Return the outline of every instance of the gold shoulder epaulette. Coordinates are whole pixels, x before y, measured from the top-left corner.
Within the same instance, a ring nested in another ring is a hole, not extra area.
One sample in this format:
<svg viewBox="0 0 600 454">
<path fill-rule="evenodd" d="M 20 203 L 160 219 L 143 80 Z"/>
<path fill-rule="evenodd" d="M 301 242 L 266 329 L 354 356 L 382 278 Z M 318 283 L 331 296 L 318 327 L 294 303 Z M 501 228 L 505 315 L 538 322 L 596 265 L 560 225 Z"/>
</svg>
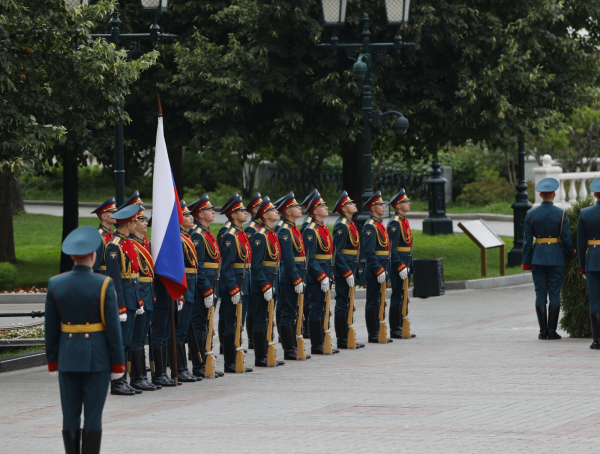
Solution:
<svg viewBox="0 0 600 454">
<path fill-rule="evenodd" d="M 266 231 L 267 230 L 263 227 L 261 227 L 257 230 L 257 234 L 258 233 L 264 234 Z"/>
<path fill-rule="evenodd" d="M 111 243 L 119 245 L 121 241 L 121 238 L 117 236 L 115 236 L 111 241 Z"/>
<path fill-rule="evenodd" d="M 346 225 L 350 223 L 349 222 L 346 218 L 342 218 L 341 223 Z"/>
<path fill-rule="evenodd" d="M 375 222 L 371 219 L 370 218 L 367 222 L 368 225 L 375 225 Z"/>
<path fill-rule="evenodd" d="M 309 228 L 314 230 L 316 224 L 313 222 L 311 222 L 308 227 Z"/>
<path fill-rule="evenodd" d="M 229 229 L 226 233 L 227 233 L 231 234 L 236 235 L 236 229 L 232 227 L 232 228 Z"/>
<path fill-rule="evenodd" d="M 285 223 L 282 225 L 282 228 L 287 229 L 289 229 L 289 224 Z"/>
</svg>

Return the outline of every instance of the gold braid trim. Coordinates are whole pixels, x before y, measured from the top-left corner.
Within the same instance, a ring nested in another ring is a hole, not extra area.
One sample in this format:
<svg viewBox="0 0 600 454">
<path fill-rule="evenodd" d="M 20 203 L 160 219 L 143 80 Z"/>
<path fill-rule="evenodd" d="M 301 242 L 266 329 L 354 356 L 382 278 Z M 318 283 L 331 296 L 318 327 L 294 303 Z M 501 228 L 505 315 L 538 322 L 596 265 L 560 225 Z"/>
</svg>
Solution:
<svg viewBox="0 0 600 454">
<path fill-rule="evenodd" d="M 386 248 L 388 247 L 389 243 L 389 237 L 386 232 L 385 236 L 384 238 L 380 232 L 379 228 L 375 225 L 374 226 L 376 233 L 378 242 L 381 247 Z"/>
<path fill-rule="evenodd" d="M 275 251 L 273 254 L 273 250 L 271 247 L 271 243 L 267 235 L 265 235 L 267 250 L 268 253 L 270 258 L 274 261 L 278 261 L 279 259 L 279 248 L 276 243 L 275 245 Z"/>
<path fill-rule="evenodd" d="M 350 238 L 350 242 L 355 248 L 359 243 L 359 238 L 358 231 L 355 239 L 352 233 L 352 231 L 349 225 L 347 226 L 348 236 L 349 240 Z"/>
<path fill-rule="evenodd" d="M 296 236 L 293 231 L 290 231 L 293 245 L 296 251 L 300 253 L 303 252 L 303 245 L 298 244 L 296 240 Z"/>
<path fill-rule="evenodd" d="M 198 262 L 195 250 L 190 250 L 191 248 L 187 242 L 188 241 L 182 240 L 186 257 L 191 265 L 192 268 L 197 268 Z"/>
<path fill-rule="evenodd" d="M 214 252 L 211 247 L 209 242 L 206 238 L 204 233 L 201 233 L 202 238 L 204 242 L 206 252 L 207 252 L 210 258 L 214 261 L 216 261 L 217 257 L 217 255 L 216 246 Z"/>
<path fill-rule="evenodd" d="M 412 231 L 410 235 L 404 230 L 402 222 L 400 221 L 399 223 L 401 235 L 404 242 L 409 245 L 412 245 Z"/>
<path fill-rule="evenodd" d="M 328 236 L 327 241 L 327 245 L 325 245 L 321 235 L 315 228 L 315 235 L 317 239 L 317 244 L 318 242 L 319 246 L 323 252 L 328 253 L 331 251 L 331 244 Z"/>
</svg>

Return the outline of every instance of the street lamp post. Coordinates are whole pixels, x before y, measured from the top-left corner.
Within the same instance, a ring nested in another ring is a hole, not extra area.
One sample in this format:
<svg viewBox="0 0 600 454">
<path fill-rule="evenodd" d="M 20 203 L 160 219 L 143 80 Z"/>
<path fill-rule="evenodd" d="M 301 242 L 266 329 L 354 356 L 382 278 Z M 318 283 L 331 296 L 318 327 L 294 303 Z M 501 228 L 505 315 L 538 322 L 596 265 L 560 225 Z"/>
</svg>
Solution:
<svg viewBox="0 0 600 454">
<path fill-rule="evenodd" d="M 441 169 L 441 164 L 438 159 L 437 149 L 432 164 L 432 171 L 430 176 L 426 181 L 428 189 L 429 216 L 423 221 L 423 233 L 428 235 L 449 234 L 453 234 L 453 227 L 452 220 L 446 216 L 445 185 L 448 181 L 442 176 Z"/>
<path fill-rule="evenodd" d="M 363 18 L 362 43 L 355 43 L 341 44 L 337 36 L 337 27 L 343 26 L 345 22 L 347 0 L 321 0 L 324 25 L 332 28 L 332 34 L 329 44 L 318 44 L 318 48 L 329 48 L 335 53 L 340 49 L 345 49 L 348 58 L 355 61 L 353 71 L 357 79 L 362 81 L 362 100 L 364 147 L 364 191 L 362 195 L 363 204 L 373 195 L 372 168 L 372 127 L 381 125 L 383 117 L 396 114 L 397 118 L 394 127 L 398 134 L 405 134 L 409 125 L 408 120 L 398 111 L 383 112 L 373 110 L 373 98 L 371 88 L 371 73 L 377 63 L 387 57 L 387 49 L 395 49 L 398 53 L 402 47 L 413 46 L 415 43 L 403 43 L 399 31 L 401 25 L 408 23 L 410 0 L 385 0 L 387 24 L 398 28 L 393 43 L 372 43 L 370 37 L 370 20 L 368 14 L 364 13 Z M 366 208 L 362 208 L 355 221 L 360 232 L 370 215 Z"/>
<path fill-rule="evenodd" d="M 514 267 L 521 266 L 522 262 L 523 250 L 524 224 L 527 211 L 531 209 L 532 205 L 528 198 L 527 189 L 528 187 L 525 180 L 525 145 L 524 138 L 519 138 L 518 145 L 519 162 L 518 173 L 519 171 L 518 179 L 516 201 L 512 206 L 514 214 L 513 222 L 514 226 L 514 243 L 513 247 L 508 254 L 508 267 Z"/>
<path fill-rule="evenodd" d="M 112 29 L 110 34 L 91 34 L 91 38 L 103 38 L 113 43 L 118 48 L 122 42 L 127 46 L 128 54 L 134 53 L 140 51 L 140 46 L 139 42 L 142 40 L 151 40 L 155 47 L 160 39 L 174 38 L 178 35 L 161 33 L 158 24 L 158 14 L 161 12 L 166 12 L 168 8 L 168 0 L 140 0 L 142 10 L 153 15 L 153 22 L 148 33 L 138 33 L 124 34 L 120 32 L 120 27 L 121 21 L 118 15 L 119 3 L 117 0 L 110 22 Z M 115 195 L 118 207 L 124 202 L 124 187 L 125 183 L 123 122 L 115 123 L 114 132 L 115 158 Z M 71 11 L 76 5 L 88 6 L 88 0 L 65 0 L 67 8 Z M 116 107 L 122 110 L 124 106 L 120 105 Z"/>
</svg>

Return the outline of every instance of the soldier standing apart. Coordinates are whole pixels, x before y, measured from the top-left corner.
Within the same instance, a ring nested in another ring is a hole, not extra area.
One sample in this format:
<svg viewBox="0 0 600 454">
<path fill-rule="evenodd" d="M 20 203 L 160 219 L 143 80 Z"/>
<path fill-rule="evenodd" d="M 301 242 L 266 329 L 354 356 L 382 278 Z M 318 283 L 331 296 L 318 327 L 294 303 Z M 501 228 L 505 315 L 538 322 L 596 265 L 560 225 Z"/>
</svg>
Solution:
<svg viewBox="0 0 600 454">
<path fill-rule="evenodd" d="M 283 220 L 278 236 L 281 249 L 281 268 L 279 274 L 279 285 L 280 319 L 278 329 L 281 338 L 285 360 L 297 360 L 297 350 L 296 325 L 297 319 L 298 296 L 304 292 L 305 288 L 303 280 L 306 270 L 306 257 L 303 239 L 300 231 L 296 226 L 295 222 L 302 215 L 302 211 L 294 196 L 292 191 L 282 199 L 277 208 Z M 307 353 L 306 360 L 311 357 Z"/>
<path fill-rule="evenodd" d="M 594 196 L 597 200 L 595 205 L 581 210 L 578 222 L 577 245 L 579 252 L 579 262 L 580 272 L 587 281 L 587 285 L 589 297 L 589 306 L 593 341 L 589 348 L 600 350 L 600 246 L 600 212 L 600 178 L 593 180 L 590 186 L 590 191 L 594 193 Z"/>
<path fill-rule="evenodd" d="M 195 227 L 190 230 L 191 238 L 196 250 L 198 261 L 197 290 L 197 298 L 198 302 L 192 314 L 192 327 L 195 331 L 202 359 L 202 364 L 198 359 L 194 341 L 191 343 L 193 370 L 193 376 L 204 378 L 205 374 L 207 336 L 208 332 L 208 317 L 209 309 L 216 305 L 216 283 L 221 259 L 219 247 L 216 239 L 209 227 L 215 219 L 215 211 L 208 194 L 204 194 L 200 199 L 188 206 L 194 218 Z M 215 371 L 215 378 L 223 376 L 223 372 Z"/>
<path fill-rule="evenodd" d="M 248 215 L 241 198 L 238 194 L 234 194 L 226 204 L 221 213 L 227 217 L 232 226 L 222 235 L 219 246 L 222 254 L 221 278 L 220 283 L 224 316 L 223 339 L 225 362 L 225 373 L 236 373 L 236 346 L 235 342 L 236 323 L 242 323 L 242 320 L 237 320 L 236 313 L 236 305 L 241 303 L 242 293 L 250 293 L 249 282 L 245 279 L 247 270 L 252 263 L 251 248 L 247 237 L 242 228 L 243 224 L 247 221 Z M 244 372 L 252 372 L 253 368 L 246 368 Z"/>
<path fill-rule="evenodd" d="M 244 230 L 250 242 L 254 234 L 260 226 L 260 218 L 256 215 L 263 200 L 261 194 L 257 191 L 248 203 L 247 210 L 250 215 L 250 220 Z M 248 349 L 253 349 L 253 340 L 252 333 L 254 322 L 254 318 L 253 298 L 251 294 L 242 296 L 243 312 L 248 340 Z M 252 269 L 248 269 L 246 279 L 249 279 L 250 284 L 252 287 Z"/>
<path fill-rule="evenodd" d="M 188 358 L 185 347 L 186 339 L 191 320 L 193 309 L 196 302 L 198 260 L 195 246 L 192 241 L 189 230 L 194 227 L 194 221 L 191 212 L 188 208 L 184 200 L 180 200 L 180 206 L 183 216 L 183 222 L 180 226 L 180 233 L 182 244 L 187 284 L 187 290 L 178 303 L 181 309 L 178 313 L 178 321 L 176 329 L 176 341 L 178 377 L 181 382 L 192 382 L 201 381 L 202 377 L 196 377 L 188 370 Z M 172 351 L 172 345 L 168 345 L 167 350 L 168 353 Z"/>
<path fill-rule="evenodd" d="M 390 332 L 390 338 L 402 339 L 402 307 L 404 300 L 403 284 L 405 279 L 410 279 L 413 273 L 413 265 L 412 252 L 413 240 L 412 233 L 408 219 L 406 219 L 406 215 L 410 209 L 410 201 L 406 194 L 405 190 L 401 189 L 395 196 L 393 196 L 389 203 L 394 209 L 396 213 L 388 222 L 387 230 L 390 237 L 391 245 L 391 268 L 390 272 L 392 287 L 392 291 L 389 314 Z M 417 336 L 411 333 L 411 339 Z"/>
<path fill-rule="evenodd" d="M 347 349 L 349 326 L 348 327 L 349 297 L 350 288 L 355 286 L 355 270 L 357 270 L 357 262 L 360 236 L 356 226 L 352 220 L 352 216 L 357 212 L 356 204 L 351 200 L 346 191 L 343 191 L 333 211 L 341 214 L 334 226 L 334 233 L 333 238 L 335 258 L 335 265 L 334 272 L 336 292 L 335 319 L 335 328 L 338 348 Z M 366 345 L 357 342 L 357 348 L 362 348 Z"/>
<path fill-rule="evenodd" d="M 131 354 L 131 369 L 130 386 L 136 389 L 144 391 L 152 391 L 163 388 L 161 385 L 155 385 L 148 381 L 146 369 L 145 347 L 154 311 L 154 266 L 149 244 L 146 237 L 148 222 L 143 210 L 141 208 L 137 218 L 135 231 L 131 238 L 138 254 L 139 274 L 139 288 L 140 296 L 143 301 L 143 308 L 137 309 L 133 334 L 133 346 Z"/>
<path fill-rule="evenodd" d="M 110 196 L 105 202 L 101 204 L 94 210 L 90 213 L 97 215 L 100 220 L 100 225 L 98 229 L 99 234 L 101 235 L 102 241 L 97 251 L 96 258 L 93 269 L 96 273 L 106 274 L 105 252 L 107 244 L 111 241 L 114 235 L 111 230 L 116 221 L 110 217 L 117 211 L 116 204 L 114 196 Z"/>
<path fill-rule="evenodd" d="M 252 258 L 252 306 L 254 310 L 253 317 L 254 324 L 252 328 L 252 334 L 254 342 L 255 356 L 255 367 L 267 367 L 267 355 L 268 347 L 267 338 L 268 316 L 268 304 L 274 297 L 275 282 L 278 272 L 280 257 L 280 247 L 277 235 L 272 228 L 279 218 L 279 214 L 269 198 L 265 197 L 258 209 L 256 216 L 260 221 L 259 228 L 254 234 L 251 240 Z M 277 361 L 277 365 L 284 365 L 284 361 Z"/>
<path fill-rule="evenodd" d="M 559 182 L 553 178 L 545 178 L 538 183 L 535 189 L 539 192 L 543 201 L 541 205 L 527 212 L 524 225 L 523 252 L 523 270 L 531 270 L 536 294 L 535 306 L 540 330 L 538 339 L 562 339 L 556 332 L 560 311 L 560 292 L 563 282 L 565 261 L 564 254 L 574 257 L 575 253 L 571 238 L 567 212 L 553 205 L 556 190 L 559 186 Z M 549 298 L 548 314 L 546 307 Z M 536 243 L 532 244 L 535 236 Z"/>
<path fill-rule="evenodd" d="M 136 220 L 140 207 L 136 204 L 123 208 L 112 215 L 116 222 L 117 229 L 114 238 L 107 244 L 106 253 L 107 275 L 113 279 L 118 299 L 124 354 L 126 359 L 129 355 L 135 321 L 136 311 L 144 306 L 139 291 L 139 265 L 137 253 L 130 236 L 135 232 Z M 118 395 L 132 395 L 143 392 L 130 387 L 125 376 L 120 379 L 111 381 L 111 394 Z"/>
<path fill-rule="evenodd" d="M 311 344 L 311 354 L 323 354 L 324 340 L 325 297 L 330 288 L 333 252 L 333 241 L 329 229 L 323 222 L 329 214 L 325 201 L 319 196 L 315 196 L 310 202 L 308 208 L 313 220 L 302 233 L 306 250 L 308 277 L 308 293 L 310 302 L 309 311 L 309 329 Z M 333 353 L 339 353 L 338 349 L 333 349 Z"/>
<path fill-rule="evenodd" d="M 102 237 L 94 227 L 81 227 L 71 232 L 62 244 L 62 251 L 75 261 L 72 271 L 52 277 L 49 281 L 45 305 L 45 346 L 48 368 L 52 376 L 58 376 L 63 417 L 63 439 L 66 454 L 86 453 L 95 454 L 100 452 L 102 429 L 102 413 L 110 380 L 119 380 L 123 375 L 125 368 L 117 299 L 112 278 L 93 273 L 92 268 L 96 259 L 96 251 L 102 244 Z M 84 414 L 83 432 L 81 428 L 82 406 Z"/>
<path fill-rule="evenodd" d="M 381 192 L 377 191 L 364 205 L 370 212 L 370 218 L 363 226 L 362 244 L 366 261 L 364 274 L 367 282 L 367 293 L 365 314 L 369 343 L 378 343 L 379 329 L 380 322 L 379 317 L 381 298 L 380 292 L 382 283 L 386 282 L 387 272 L 386 267 L 390 252 L 390 242 L 387 230 L 382 221 L 382 217 L 385 211 L 385 204 L 381 196 Z M 389 338 L 387 342 L 393 342 Z"/>
</svg>

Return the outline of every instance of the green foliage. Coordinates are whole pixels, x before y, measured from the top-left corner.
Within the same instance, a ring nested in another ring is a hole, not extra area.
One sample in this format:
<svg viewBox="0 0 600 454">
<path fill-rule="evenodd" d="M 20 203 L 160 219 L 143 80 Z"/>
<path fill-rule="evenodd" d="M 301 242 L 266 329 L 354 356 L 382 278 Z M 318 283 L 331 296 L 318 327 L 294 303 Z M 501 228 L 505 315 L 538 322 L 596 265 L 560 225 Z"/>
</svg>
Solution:
<svg viewBox="0 0 600 454">
<path fill-rule="evenodd" d="M 0 290 L 14 290 L 17 286 L 17 271 L 16 267 L 12 264 L 7 262 L 2 262 L 0 265 Z"/>
<path fill-rule="evenodd" d="M 561 328 L 567 332 L 571 337 L 590 337 L 592 333 L 589 312 L 589 299 L 586 282 L 579 272 L 579 264 L 577 256 L 573 257 L 566 257 L 565 270 L 565 274 L 561 291 L 561 301 L 563 313 L 561 321 Z M 579 200 L 568 210 L 569 222 L 571 230 L 571 236 L 573 244 L 577 245 L 577 229 L 579 216 L 581 209 L 591 206 L 594 202 L 593 198 L 590 194 L 585 200 Z M 580 254 L 585 254 L 585 251 L 576 251 Z"/>
<path fill-rule="evenodd" d="M 462 194 L 456 200 L 457 205 L 469 206 L 473 205 L 478 206 L 487 205 L 499 202 L 514 202 L 515 198 L 515 193 L 508 182 L 504 179 L 498 177 L 498 173 L 494 171 L 483 172 L 483 179 L 466 185 L 462 188 Z"/>
<path fill-rule="evenodd" d="M 104 0 L 84 8 L 76 7 L 72 13 L 67 11 L 64 0 L 0 0 L 0 85 L 2 114 L 0 118 L 0 170 L 21 173 L 28 168 L 47 165 L 43 153 L 48 151 L 68 134 L 71 145 L 82 140 L 92 126 L 129 120 L 129 115 L 114 106 L 123 102 L 130 83 L 139 77 L 141 72 L 154 64 L 158 52 L 152 52 L 136 60 L 128 60 L 126 51 L 117 49 L 105 40 L 91 39 L 90 33 L 95 24 L 106 21 L 114 6 L 112 2 Z"/>
<path fill-rule="evenodd" d="M 227 151 L 210 149 L 201 153 L 185 152 L 183 158 L 183 182 L 184 186 L 192 188 L 200 183 L 207 193 L 214 191 L 219 183 L 226 184 L 232 186 L 238 186 L 240 182 L 236 176 L 237 175 L 241 176 L 241 165 L 236 155 Z"/>
</svg>

